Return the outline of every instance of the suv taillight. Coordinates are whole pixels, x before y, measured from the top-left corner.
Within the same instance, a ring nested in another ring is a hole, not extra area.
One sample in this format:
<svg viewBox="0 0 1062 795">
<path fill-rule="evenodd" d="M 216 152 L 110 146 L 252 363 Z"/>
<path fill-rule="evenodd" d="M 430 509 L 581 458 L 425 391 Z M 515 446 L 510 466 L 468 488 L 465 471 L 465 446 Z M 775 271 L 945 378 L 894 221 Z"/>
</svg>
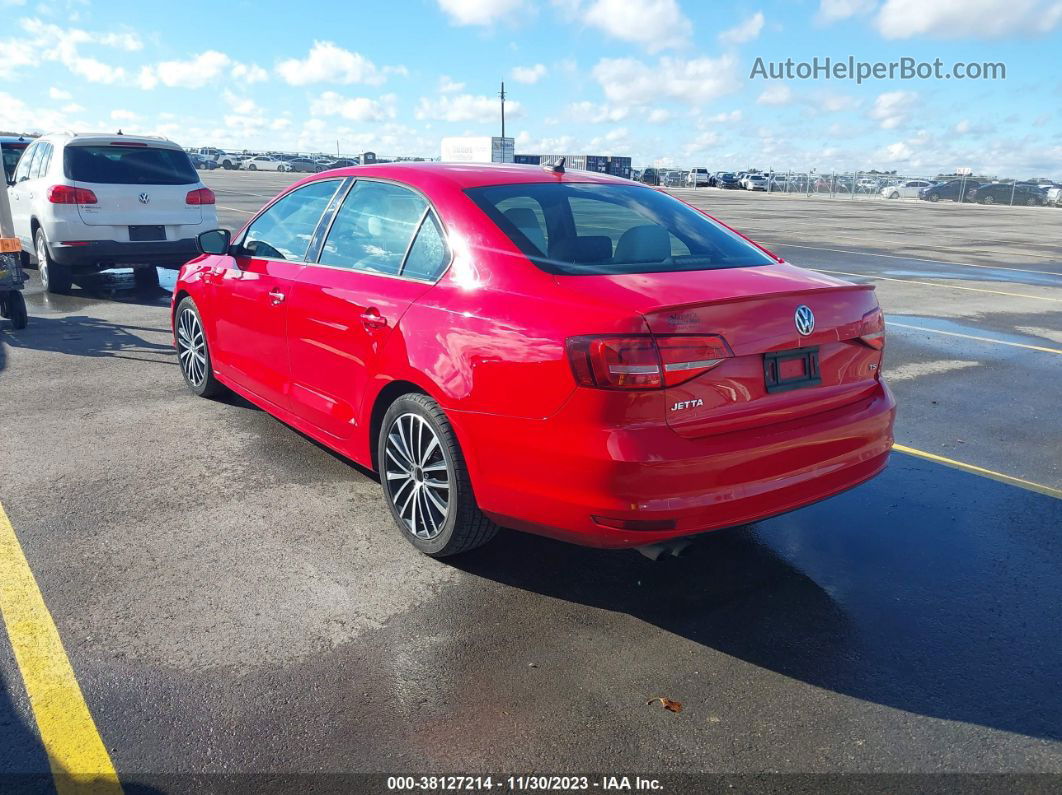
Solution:
<svg viewBox="0 0 1062 795">
<path fill-rule="evenodd" d="M 189 192 L 186 197 L 186 205 L 215 205 L 215 194 L 208 188 L 201 188 Z"/>
<path fill-rule="evenodd" d="M 567 351 L 575 379 L 579 385 L 607 389 L 659 389 L 683 383 L 713 368 L 732 355 L 726 341 L 718 335 L 671 335 L 665 336 L 632 335 L 628 336 L 587 336 L 568 338 Z"/>
<path fill-rule="evenodd" d="M 99 201 L 96 196 L 91 190 L 67 185 L 53 185 L 47 191 L 47 199 L 50 203 L 57 204 L 95 204 Z"/>
</svg>

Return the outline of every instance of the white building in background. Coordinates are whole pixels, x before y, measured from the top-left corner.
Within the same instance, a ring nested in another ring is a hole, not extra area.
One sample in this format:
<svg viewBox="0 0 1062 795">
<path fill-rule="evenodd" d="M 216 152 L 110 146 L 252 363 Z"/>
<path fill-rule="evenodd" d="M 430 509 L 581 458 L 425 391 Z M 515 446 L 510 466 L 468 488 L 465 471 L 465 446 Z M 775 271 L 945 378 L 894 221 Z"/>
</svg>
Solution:
<svg viewBox="0 0 1062 795">
<path fill-rule="evenodd" d="M 508 137 L 474 136 L 476 137 L 447 137 L 442 139 L 441 146 L 441 161 L 446 162 L 492 163 L 514 163 L 514 138 Z"/>
</svg>

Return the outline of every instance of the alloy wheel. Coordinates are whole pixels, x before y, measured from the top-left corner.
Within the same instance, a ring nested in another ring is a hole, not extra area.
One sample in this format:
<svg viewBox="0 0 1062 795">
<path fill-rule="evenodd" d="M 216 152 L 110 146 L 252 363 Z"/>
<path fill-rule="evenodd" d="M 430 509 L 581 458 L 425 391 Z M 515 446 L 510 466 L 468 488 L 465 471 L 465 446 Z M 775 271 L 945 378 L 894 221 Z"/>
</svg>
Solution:
<svg viewBox="0 0 1062 795">
<path fill-rule="evenodd" d="M 198 387 L 202 384 L 207 374 L 206 370 L 207 364 L 205 339 L 200 322 L 194 311 L 186 308 L 181 313 L 178 319 L 177 330 L 177 343 L 180 365 L 185 376 L 193 386 Z"/>
<path fill-rule="evenodd" d="M 425 541 L 439 536 L 451 511 L 452 466 L 448 455 L 435 431 L 423 417 L 413 413 L 405 413 L 396 418 L 388 431 L 384 452 L 383 475 L 387 494 L 407 531 Z"/>
<path fill-rule="evenodd" d="M 36 241 L 36 254 L 38 265 L 38 272 L 44 289 L 47 293 L 49 285 L 49 278 L 46 247 L 43 235 L 38 234 Z"/>
</svg>

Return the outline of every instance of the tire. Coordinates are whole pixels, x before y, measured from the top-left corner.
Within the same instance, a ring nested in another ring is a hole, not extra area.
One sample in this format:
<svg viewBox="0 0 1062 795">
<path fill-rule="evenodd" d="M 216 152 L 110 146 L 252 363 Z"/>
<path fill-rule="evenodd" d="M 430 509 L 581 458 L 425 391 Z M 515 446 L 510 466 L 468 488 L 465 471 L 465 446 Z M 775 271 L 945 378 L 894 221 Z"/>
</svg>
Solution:
<svg viewBox="0 0 1062 795">
<path fill-rule="evenodd" d="M 72 284 L 72 276 L 69 268 L 54 262 L 48 253 L 47 240 L 43 228 L 38 228 L 35 234 L 35 250 L 38 262 L 38 269 L 44 290 L 49 293 L 60 294 L 69 292 Z"/>
<path fill-rule="evenodd" d="M 897 192 L 893 192 L 887 197 L 890 199 L 899 199 L 899 193 Z"/>
<path fill-rule="evenodd" d="M 1034 197 L 1030 197 L 1027 201 L 1027 206 L 1037 206 L 1039 205 L 1039 201 L 1035 198 Z"/>
<path fill-rule="evenodd" d="M 481 546 L 493 538 L 499 528 L 478 509 L 466 465 L 455 434 L 443 410 L 427 395 L 413 393 L 401 396 L 390 405 L 382 421 L 377 441 L 378 467 L 386 503 L 401 534 L 424 554 L 437 558 L 452 556 Z"/>
<path fill-rule="evenodd" d="M 939 194 L 933 193 L 932 193 L 928 195 L 929 201 L 934 202 L 934 203 L 939 202 L 940 198 Z"/>
<path fill-rule="evenodd" d="M 185 297 L 178 306 L 174 318 L 175 337 L 181 371 L 187 386 L 197 396 L 207 398 L 214 397 L 224 392 L 225 388 L 214 376 L 212 362 L 201 316 L 191 297 Z"/>
<path fill-rule="evenodd" d="M 9 292 L 6 301 L 7 316 L 11 322 L 12 326 L 15 330 L 20 330 L 26 328 L 28 321 L 28 314 L 24 297 L 20 291 L 14 290 Z"/>
<path fill-rule="evenodd" d="M 153 267 L 143 267 L 134 269 L 134 281 L 136 289 L 141 292 L 151 292 L 160 290 L 159 277 L 157 268 Z"/>
<path fill-rule="evenodd" d="M 989 195 L 981 199 L 981 203 L 986 205 L 990 205 L 994 204 L 994 196 Z"/>
<path fill-rule="evenodd" d="M 257 170 L 257 166 L 253 163 L 248 166 L 248 170 L 251 171 L 255 171 Z"/>
</svg>

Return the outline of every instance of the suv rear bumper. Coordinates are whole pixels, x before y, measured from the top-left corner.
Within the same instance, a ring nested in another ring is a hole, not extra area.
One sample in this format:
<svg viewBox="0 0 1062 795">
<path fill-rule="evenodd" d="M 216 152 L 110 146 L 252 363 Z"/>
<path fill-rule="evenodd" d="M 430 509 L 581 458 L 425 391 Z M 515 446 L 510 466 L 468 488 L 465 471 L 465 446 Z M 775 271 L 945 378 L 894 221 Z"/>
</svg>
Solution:
<svg viewBox="0 0 1062 795">
<path fill-rule="evenodd" d="M 99 270 L 118 265 L 142 264 L 177 268 L 199 254 L 195 237 L 171 241 L 125 242 L 103 240 L 91 241 L 78 245 L 67 245 L 60 243 L 49 243 L 49 252 L 53 260 L 60 265 L 86 270 Z"/>
</svg>

